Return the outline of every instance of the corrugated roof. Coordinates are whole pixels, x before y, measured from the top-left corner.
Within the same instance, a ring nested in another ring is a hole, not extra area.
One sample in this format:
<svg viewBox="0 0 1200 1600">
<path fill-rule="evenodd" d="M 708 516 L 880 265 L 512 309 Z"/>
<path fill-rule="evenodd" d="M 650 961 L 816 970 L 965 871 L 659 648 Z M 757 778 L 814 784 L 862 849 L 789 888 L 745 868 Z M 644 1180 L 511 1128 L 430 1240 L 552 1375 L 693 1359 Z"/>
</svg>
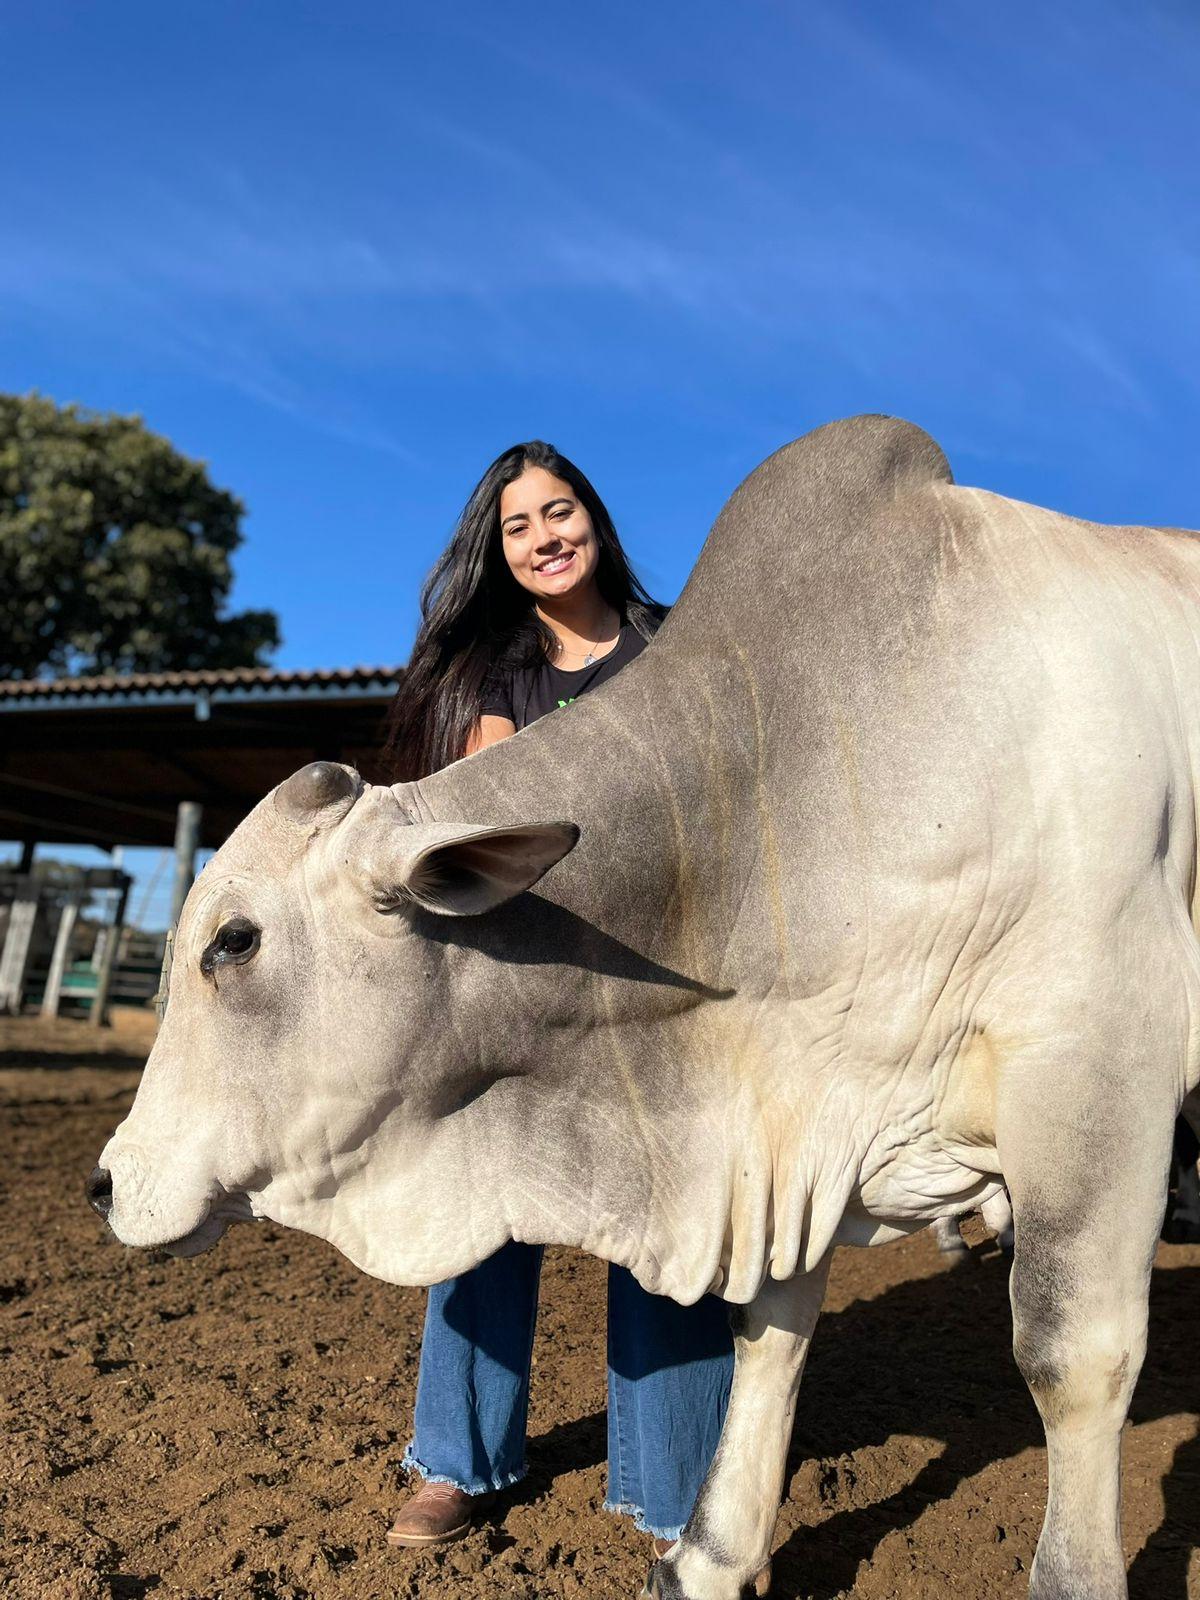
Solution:
<svg viewBox="0 0 1200 1600">
<path fill-rule="evenodd" d="M 186 799 L 203 805 L 202 842 L 219 845 L 271 787 L 315 758 L 349 762 L 373 781 L 387 781 L 387 764 L 380 755 L 386 706 L 395 691 L 398 668 L 361 666 L 322 670 L 246 669 L 94 676 L 54 681 L 0 683 L 0 836 L 51 842 L 169 846 L 173 841 L 177 804 Z"/>
<path fill-rule="evenodd" d="M 397 682 L 403 669 L 397 666 L 378 667 L 358 666 L 344 668 L 281 670 L 267 667 L 216 669 L 52 679 L 0 680 L 0 700 L 29 702 L 98 699 L 134 695 L 140 700 L 152 700 L 158 696 L 173 697 L 195 692 L 231 690 L 321 690 L 387 688 Z"/>
</svg>

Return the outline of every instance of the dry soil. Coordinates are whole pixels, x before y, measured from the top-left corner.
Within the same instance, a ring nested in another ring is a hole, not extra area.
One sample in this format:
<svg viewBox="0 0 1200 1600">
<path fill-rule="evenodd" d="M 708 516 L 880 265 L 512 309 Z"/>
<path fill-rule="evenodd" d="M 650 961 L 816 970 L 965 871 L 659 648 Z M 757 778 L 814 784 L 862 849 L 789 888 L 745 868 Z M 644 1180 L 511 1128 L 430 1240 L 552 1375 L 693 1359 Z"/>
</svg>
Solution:
<svg viewBox="0 0 1200 1600">
<path fill-rule="evenodd" d="M 527 1481 L 504 1499 L 491 1526 L 439 1554 L 390 1552 L 382 1537 L 405 1488 L 401 1460 L 410 1424 L 424 1296 L 367 1279 L 323 1243 L 264 1224 L 234 1230 L 213 1253 L 191 1261 L 157 1260 L 114 1244 L 82 1201 L 81 1182 L 133 1096 L 153 1021 L 119 1012 L 116 1027 L 98 1036 L 82 1024 L 0 1020 L 0 1314 L 4 1439 L 0 1463 L 0 1592 L 24 1600 L 371 1600 L 435 1595 L 452 1600 L 633 1600 L 647 1569 L 647 1539 L 604 1511 L 603 1268 L 566 1251 L 548 1258 L 537 1346 Z M 980 1234 L 971 1260 L 947 1267 L 927 1236 L 876 1251 L 841 1251 L 805 1378 L 777 1539 L 776 1596 L 866 1600 L 1015 1600 L 1023 1595 L 1045 1493 L 1045 1457 L 1036 1413 L 1010 1358 L 1006 1265 Z M 1133 1600 L 1200 1598 L 1200 1444 L 1197 1440 L 1197 1307 L 1200 1303 L 1200 1247 L 1162 1247 L 1154 1282 L 1150 1348 L 1126 1440 L 1124 1513 Z"/>
</svg>

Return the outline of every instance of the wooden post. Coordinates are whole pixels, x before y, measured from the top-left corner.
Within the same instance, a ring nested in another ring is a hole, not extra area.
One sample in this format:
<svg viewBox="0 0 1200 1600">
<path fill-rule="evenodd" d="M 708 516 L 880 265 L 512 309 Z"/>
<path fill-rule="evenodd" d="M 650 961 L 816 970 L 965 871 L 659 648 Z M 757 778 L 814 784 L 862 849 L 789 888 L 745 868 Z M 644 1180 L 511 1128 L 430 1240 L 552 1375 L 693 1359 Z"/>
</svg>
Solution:
<svg viewBox="0 0 1200 1600">
<path fill-rule="evenodd" d="M 195 856 L 199 842 L 202 808 L 198 802 L 182 801 L 178 805 L 175 839 L 175 871 L 170 922 L 171 927 L 177 926 L 183 904 L 195 876 Z"/>
<path fill-rule="evenodd" d="M 15 898 L 10 907 L 7 933 L 0 957 L 0 1011 L 18 1015 L 22 1005 L 32 943 L 39 903 L 38 885 L 31 877 L 17 879 Z"/>
<path fill-rule="evenodd" d="M 68 892 L 61 911 L 55 942 L 41 1007 L 41 1015 L 46 1018 L 58 1017 L 63 980 L 69 960 L 70 947 L 83 895 L 81 888 L 74 888 Z"/>
<path fill-rule="evenodd" d="M 132 880 L 128 875 L 122 875 L 117 906 L 108 929 L 89 1018 L 90 1025 L 98 1028 L 107 1024 L 108 997 L 119 950 L 129 892 Z"/>
</svg>

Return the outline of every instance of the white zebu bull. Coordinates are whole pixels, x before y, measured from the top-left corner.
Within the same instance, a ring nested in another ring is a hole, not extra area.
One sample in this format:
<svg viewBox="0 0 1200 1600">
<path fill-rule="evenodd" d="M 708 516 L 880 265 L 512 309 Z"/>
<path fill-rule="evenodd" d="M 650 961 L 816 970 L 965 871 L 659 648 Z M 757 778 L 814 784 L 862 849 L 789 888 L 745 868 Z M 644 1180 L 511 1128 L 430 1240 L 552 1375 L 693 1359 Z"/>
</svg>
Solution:
<svg viewBox="0 0 1200 1600">
<path fill-rule="evenodd" d="M 834 1243 L 876 1244 L 1010 1192 L 1017 1236 L 1012 1285 L 1016 1356 L 1046 1424 L 1051 1491 L 1030 1590 L 1037 1600 L 1117 1600 L 1126 1593 L 1119 1529 L 1119 1436 L 1145 1345 L 1147 1293 L 1176 1111 L 1199 1075 L 1200 964 L 1194 927 L 1200 722 L 1200 543 L 1185 533 L 1095 526 L 954 485 L 938 447 L 906 423 L 863 417 L 820 430 L 778 453 L 744 483 L 720 518 L 683 597 L 646 654 L 591 698 L 416 785 L 371 789 L 346 769 L 317 764 L 284 783 L 238 829 L 193 887 L 179 930 L 168 1012 L 133 1109 L 104 1152 L 91 1192 L 123 1241 L 190 1253 L 213 1244 L 233 1217 L 264 1215 L 331 1240 L 366 1271 L 399 1283 L 430 1283 L 469 1269 L 511 1238 L 568 1243 L 629 1266 L 644 1285 L 688 1303 L 713 1288 L 738 1307 L 735 1387 L 719 1452 L 683 1538 L 652 1579 L 663 1600 L 733 1600 L 768 1556 L 798 1385 Z"/>
</svg>

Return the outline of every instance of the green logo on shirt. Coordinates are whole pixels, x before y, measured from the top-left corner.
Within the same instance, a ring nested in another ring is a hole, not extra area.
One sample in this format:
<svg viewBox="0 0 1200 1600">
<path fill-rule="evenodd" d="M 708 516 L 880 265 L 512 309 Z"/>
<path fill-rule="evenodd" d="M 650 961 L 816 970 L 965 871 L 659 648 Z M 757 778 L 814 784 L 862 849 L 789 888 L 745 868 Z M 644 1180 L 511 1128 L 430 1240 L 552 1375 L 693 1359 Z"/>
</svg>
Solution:
<svg viewBox="0 0 1200 1600">
<path fill-rule="evenodd" d="M 560 708 L 575 702 L 576 697 L 571 697 L 567 700 L 559 699 L 556 705 Z"/>
</svg>

